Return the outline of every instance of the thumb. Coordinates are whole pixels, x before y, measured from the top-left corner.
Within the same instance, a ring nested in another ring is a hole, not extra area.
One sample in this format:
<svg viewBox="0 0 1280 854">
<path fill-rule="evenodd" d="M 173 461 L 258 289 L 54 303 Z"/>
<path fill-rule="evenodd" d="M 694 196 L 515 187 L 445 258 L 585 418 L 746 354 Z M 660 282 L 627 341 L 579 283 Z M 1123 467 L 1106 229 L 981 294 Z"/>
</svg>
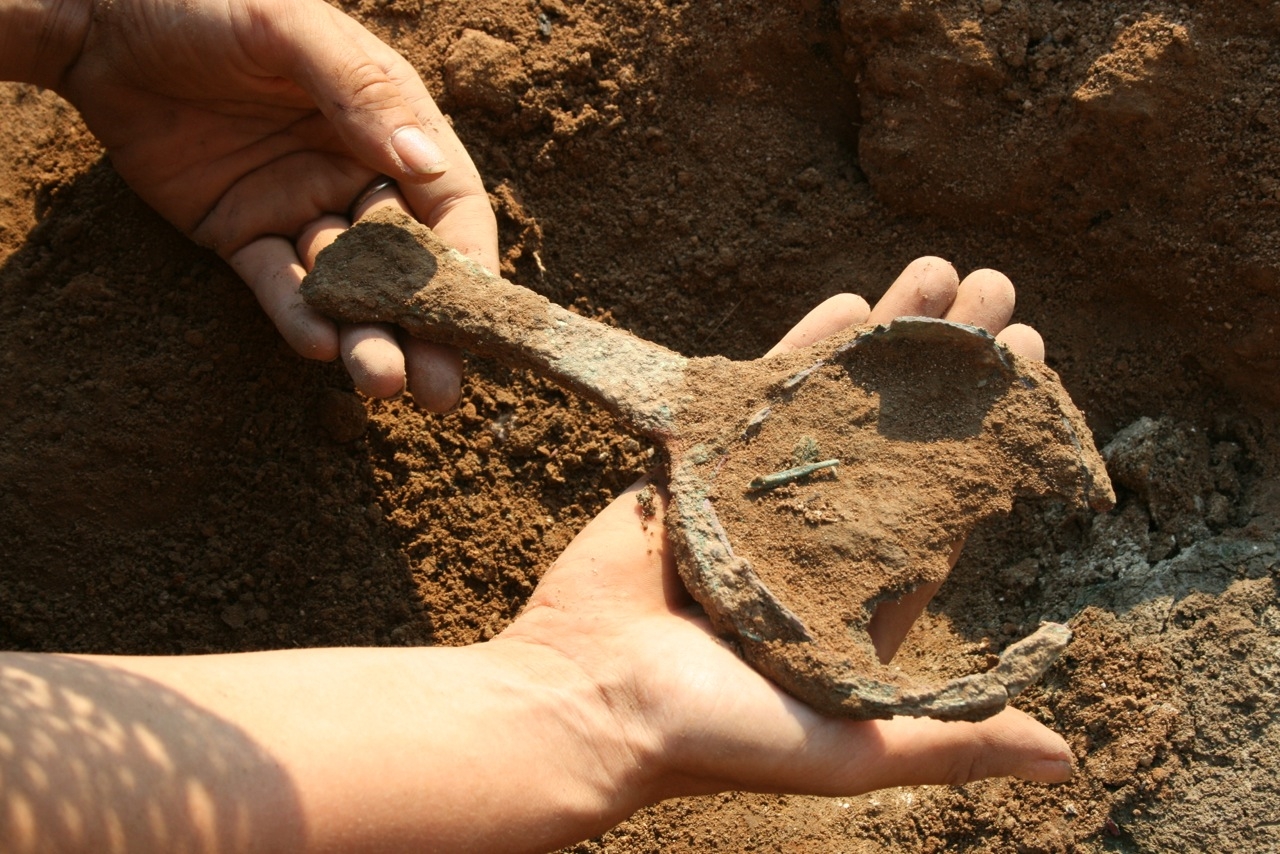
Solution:
<svg viewBox="0 0 1280 854">
<path fill-rule="evenodd" d="M 991 777 L 1011 776 L 1042 783 L 1064 782 L 1073 774 L 1073 759 L 1070 749 L 1061 737 L 1020 710 L 1007 708 L 999 714 L 980 722 L 947 722 L 924 718 L 898 718 L 878 723 L 879 736 L 872 751 L 877 755 L 863 766 L 865 775 L 858 788 L 864 791 L 902 785 L 939 784 L 960 785 Z"/>
<path fill-rule="evenodd" d="M 451 164 L 438 138 L 427 129 L 411 104 L 431 101 L 421 80 L 404 58 L 347 15 L 323 2 L 297 2 L 296 14 L 274 18 L 268 25 L 283 28 L 270 43 L 281 52 L 271 64 L 285 67 L 287 75 L 309 94 L 322 113 L 331 121 L 343 141 L 364 164 L 393 178 L 417 182 L 446 171 Z"/>
<path fill-rule="evenodd" d="M 1010 707 L 984 721 L 970 722 L 901 717 L 888 720 L 853 721 L 820 716 L 786 696 L 762 704 L 759 693 L 740 690 L 719 706 L 716 714 L 679 719 L 683 748 L 674 761 L 673 794 L 702 794 L 729 789 L 845 797 L 893 787 L 919 785 L 962 785 L 986 778 L 1010 776 L 1041 783 L 1066 782 L 1073 774 L 1073 756 L 1064 739 L 1021 711 Z M 725 703 L 738 703 L 741 714 L 724 713 Z"/>
<path fill-rule="evenodd" d="M 530 605 L 552 603 L 563 609 L 580 608 L 597 614 L 603 608 L 628 614 L 630 618 L 687 605 L 690 599 L 675 575 L 674 560 L 666 535 L 664 520 L 667 498 L 664 490 L 650 484 L 647 476 L 635 483 L 601 511 L 573 540 L 544 575 L 530 600 Z"/>
</svg>

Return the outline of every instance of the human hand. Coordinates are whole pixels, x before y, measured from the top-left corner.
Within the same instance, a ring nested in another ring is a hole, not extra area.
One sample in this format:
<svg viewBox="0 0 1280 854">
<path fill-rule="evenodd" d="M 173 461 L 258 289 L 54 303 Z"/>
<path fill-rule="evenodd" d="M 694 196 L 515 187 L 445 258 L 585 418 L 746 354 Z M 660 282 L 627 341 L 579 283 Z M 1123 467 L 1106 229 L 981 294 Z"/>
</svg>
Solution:
<svg viewBox="0 0 1280 854">
<path fill-rule="evenodd" d="M 518 620 L 491 642 L 462 647 L 304 649 L 203 656 L 63 656 L 0 652 L 0 731 L 16 749 L 0 751 L 0 801 L 22 805 L 13 821 L 0 821 L 0 849 L 27 850 L 45 839 L 72 851 L 170 849 L 175 839 L 206 850 L 550 851 L 603 831 L 644 805 L 670 797 L 731 789 L 845 795 L 901 784 L 960 783 L 998 774 L 1051 782 L 1071 776 L 1071 755 L 1062 739 L 1013 708 L 979 723 L 908 719 L 853 721 L 823 717 L 778 689 L 721 643 L 676 576 L 659 505 L 647 516 L 636 501 L 635 488 L 602 511 L 549 570 Z M 913 264 L 872 312 L 858 297 L 838 296 L 812 313 L 784 338 L 780 349 L 802 346 L 853 322 L 884 321 L 899 313 L 941 315 L 985 326 L 1027 356 L 1040 349 L 1038 335 L 1024 327 L 1006 327 L 1014 296 L 1006 279 L 990 270 L 972 275 L 959 289 L 946 263 L 926 258 Z M 883 654 L 896 635 L 883 624 L 870 629 Z"/>
<path fill-rule="evenodd" d="M 315 252 L 350 224 L 352 204 L 379 174 L 393 178 L 408 209 L 451 244 L 493 270 L 497 264 L 496 222 L 478 172 L 410 64 L 351 18 L 321 0 L 114 0 L 95 4 L 86 22 L 82 49 L 52 85 L 73 103 L 104 145 L 117 171 L 146 202 L 196 241 L 217 251 L 245 280 L 285 339 L 303 356 L 327 361 L 341 355 L 358 388 L 374 397 L 394 396 L 407 386 L 422 407 L 441 412 L 457 402 L 462 363 L 456 351 L 404 337 L 387 325 L 365 324 L 338 326 L 306 305 L 296 291 Z M 397 192 L 393 188 L 361 202 L 362 208 Z"/>
<path fill-rule="evenodd" d="M 494 643 L 525 643 L 551 648 L 593 680 L 625 739 L 630 761 L 610 763 L 624 776 L 617 784 L 630 809 L 668 797 L 732 789 L 836 795 L 849 795 L 895 785 L 968 782 L 990 776 L 1012 775 L 1042 782 L 1064 781 L 1071 775 L 1071 753 L 1062 739 L 1020 711 L 1010 708 L 979 724 L 905 718 L 884 721 L 851 721 L 823 717 L 771 684 L 716 638 L 704 613 L 689 597 L 676 574 L 659 506 L 647 517 L 635 499 L 639 484 L 604 510 L 573 542 L 539 584 L 524 612 Z M 1032 328 L 1007 324 L 1015 301 L 1011 283 L 996 271 L 978 271 L 959 283 L 949 263 L 927 257 L 912 263 L 872 310 L 861 298 L 843 294 L 822 304 L 786 335 L 772 353 L 805 346 L 851 324 L 886 322 L 900 315 L 930 315 L 982 326 L 1024 357 L 1043 358 L 1043 343 Z M 888 659 L 929 597 L 912 595 L 869 628 L 879 651 Z"/>
</svg>

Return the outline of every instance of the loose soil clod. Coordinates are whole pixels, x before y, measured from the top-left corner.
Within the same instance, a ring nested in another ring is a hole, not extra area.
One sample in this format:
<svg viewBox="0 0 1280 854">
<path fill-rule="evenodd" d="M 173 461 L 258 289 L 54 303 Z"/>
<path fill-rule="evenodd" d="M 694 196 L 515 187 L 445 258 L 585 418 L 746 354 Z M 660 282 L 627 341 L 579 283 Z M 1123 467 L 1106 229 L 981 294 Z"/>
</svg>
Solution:
<svg viewBox="0 0 1280 854">
<path fill-rule="evenodd" d="M 855 330 L 795 354 L 737 363 L 718 357 L 691 359 L 577 315 L 487 273 L 443 244 L 425 227 L 394 211 L 380 211 L 364 219 L 322 253 L 303 287 L 304 296 L 320 310 L 347 321 L 392 321 L 413 333 L 527 366 L 598 402 L 664 446 L 672 498 L 668 518 L 683 580 L 720 630 L 737 638 L 748 661 L 792 693 L 825 713 L 859 719 L 905 714 L 974 720 L 992 715 L 1051 664 L 1071 636 L 1065 627 L 1051 623 L 1005 651 L 995 669 L 937 686 L 920 685 L 878 662 L 866 629 L 877 602 L 946 578 L 951 550 L 983 518 L 1009 509 L 1016 497 L 1054 495 L 1103 510 L 1113 502 L 1110 484 L 1087 427 L 1050 368 L 1015 357 L 981 330 L 927 318 L 903 318 L 885 327 Z M 752 486 L 761 475 L 791 470 L 799 447 L 840 463 L 789 474 L 769 490 Z"/>
</svg>

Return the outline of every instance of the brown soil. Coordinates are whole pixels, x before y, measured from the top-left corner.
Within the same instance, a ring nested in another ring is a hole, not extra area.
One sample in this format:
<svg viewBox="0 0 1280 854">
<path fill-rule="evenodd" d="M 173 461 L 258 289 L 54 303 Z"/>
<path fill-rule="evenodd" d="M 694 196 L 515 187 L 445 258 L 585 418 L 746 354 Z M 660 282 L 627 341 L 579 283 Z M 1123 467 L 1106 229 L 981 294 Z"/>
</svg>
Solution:
<svg viewBox="0 0 1280 854">
<path fill-rule="evenodd" d="M 901 655 L 905 666 L 968 673 L 1043 619 L 1069 620 L 1077 636 L 1059 664 L 1017 702 L 1065 735 L 1080 761 L 1074 781 L 1051 788 L 1005 781 L 830 799 L 730 794 L 657 805 L 574 851 L 913 851 L 1272 850 L 1280 845 L 1280 608 L 1277 597 L 1280 478 L 1276 408 L 1280 396 L 1280 9 L 1268 2 L 974 2 L 613 3 L 391 0 L 348 7 L 419 66 L 488 180 L 502 228 L 505 274 L 558 302 L 690 355 L 757 356 L 822 296 L 849 289 L 874 299 L 908 260 L 925 253 L 1006 271 L 1019 287 L 1019 318 L 1046 333 L 1049 357 L 1106 451 L 1121 503 L 1102 517 L 1027 502 L 979 532 Z M 517 613 L 543 568 L 602 504 L 653 461 L 650 449 L 599 411 L 529 375 L 473 359 L 461 407 L 443 418 L 354 397 L 340 366 L 307 364 L 288 352 L 231 271 L 152 215 L 115 176 L 71 109 L 50 94 L 10 85 L 0 106 L 0 395 L 0 645 L 33 650 L 170 653 L 342 644 L 462 644 L 490 637 Z"/>
</svg>

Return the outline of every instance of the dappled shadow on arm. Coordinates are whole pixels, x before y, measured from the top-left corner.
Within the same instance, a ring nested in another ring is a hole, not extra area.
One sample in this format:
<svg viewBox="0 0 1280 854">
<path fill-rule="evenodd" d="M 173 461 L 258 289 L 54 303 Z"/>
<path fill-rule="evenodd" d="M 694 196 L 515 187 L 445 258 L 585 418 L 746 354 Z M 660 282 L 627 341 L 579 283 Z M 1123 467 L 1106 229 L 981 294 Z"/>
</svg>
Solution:
<svg viewBox="0 0 1280 854">
<path fill-rule="evenodd" d="M 49 655 L 7 653 L 0 657 L 0 847 L 7 851 L 43 850 L 100 852 L 293 850 L 301 847 L 306 835 L 294 786 L 270 754 L 239 729 L 160 684 L 100 662 Z"/>
</svg>

